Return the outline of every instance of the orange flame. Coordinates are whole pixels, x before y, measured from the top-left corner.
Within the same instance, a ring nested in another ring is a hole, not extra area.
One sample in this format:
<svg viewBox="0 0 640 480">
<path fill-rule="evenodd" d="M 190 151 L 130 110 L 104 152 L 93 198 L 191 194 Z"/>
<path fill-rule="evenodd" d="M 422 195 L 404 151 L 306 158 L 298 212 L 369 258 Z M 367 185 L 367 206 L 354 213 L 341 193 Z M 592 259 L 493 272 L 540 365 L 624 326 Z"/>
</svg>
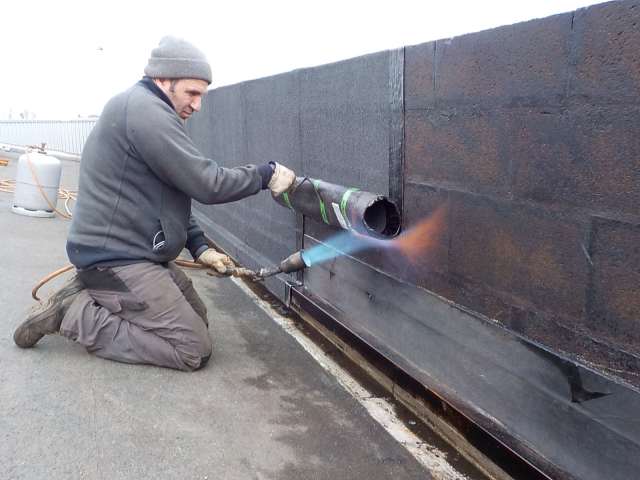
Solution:
<svg viewBox="0 0 640 480">
<path fill-rule="evenodd" d="M 438 243 L 443 232 L 444 223 L 446 216 L 447 207 L 444 205 L 439 207 L 434 213 L 425 219 L 393 241 L 396 247 L 411 261 L 419 261 L 429 254 Z"/>
</svg>

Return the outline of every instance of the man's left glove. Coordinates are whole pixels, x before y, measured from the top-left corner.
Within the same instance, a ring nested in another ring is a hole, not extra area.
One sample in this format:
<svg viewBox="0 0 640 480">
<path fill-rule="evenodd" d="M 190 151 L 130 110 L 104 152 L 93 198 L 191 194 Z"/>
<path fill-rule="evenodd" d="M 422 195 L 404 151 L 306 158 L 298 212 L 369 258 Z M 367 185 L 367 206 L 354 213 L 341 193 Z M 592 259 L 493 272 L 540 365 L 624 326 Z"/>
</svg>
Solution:
<svg viewBox="0 0 640 480">
<path fill-rule="evenodd" d="M 197 259 L 197 262 L 207 267 L 212 268 L 220 274 L 226 274 L 228 269 L 232 269 L 236 267 L 231 259 L 226 255 L 219 252 L 211 248 L 207 248 Z"/>
<path fill-rule="evenodd" d="M 290 189 L 296 180 L 296 175 L 292 170 L 276 162 L 271 162 L 273 173 L 271 179 L 268 184 L 268 187 L 271 191 L 273 196 L 275 197 Z"/>
</svg>

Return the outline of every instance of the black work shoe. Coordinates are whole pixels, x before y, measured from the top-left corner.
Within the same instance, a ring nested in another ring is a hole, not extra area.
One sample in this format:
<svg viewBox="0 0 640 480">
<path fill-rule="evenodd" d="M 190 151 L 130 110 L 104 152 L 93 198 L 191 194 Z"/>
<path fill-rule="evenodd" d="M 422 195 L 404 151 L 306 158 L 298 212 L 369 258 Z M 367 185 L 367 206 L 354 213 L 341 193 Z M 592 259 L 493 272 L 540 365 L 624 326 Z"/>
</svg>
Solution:
<svg viewBox="0 0 640 480">
<path fill-rule="evenodd" d="M 18 327 L 14 333 L 14 341 L 20 348 L 28 348 L 34 346 L 44 335 L 56 333 L 59 331 L 62 320 L 69 307 L 79 292 L 85 288 L 82 283 L 75 275 L 66 285 L 56 292 L 53 293 L 46 301 L 34 307 L 26 320 Z"/>
</svg>

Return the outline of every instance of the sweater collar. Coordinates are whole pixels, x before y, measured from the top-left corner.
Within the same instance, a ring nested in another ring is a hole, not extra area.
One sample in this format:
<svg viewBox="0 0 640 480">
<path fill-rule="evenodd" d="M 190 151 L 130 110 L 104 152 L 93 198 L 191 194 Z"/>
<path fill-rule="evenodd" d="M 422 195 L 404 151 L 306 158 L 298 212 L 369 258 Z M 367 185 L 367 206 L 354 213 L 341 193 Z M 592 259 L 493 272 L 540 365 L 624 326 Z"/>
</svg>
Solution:
<svg viewBox="0 0 640 480">
<path fill-rule="evenodd" d="M 152 77 L 144 76 L 138 83 L 162 100 L 173 110 L 175 109 L 171 101 L 165 93 L 154 83 Z"/>
</svg>

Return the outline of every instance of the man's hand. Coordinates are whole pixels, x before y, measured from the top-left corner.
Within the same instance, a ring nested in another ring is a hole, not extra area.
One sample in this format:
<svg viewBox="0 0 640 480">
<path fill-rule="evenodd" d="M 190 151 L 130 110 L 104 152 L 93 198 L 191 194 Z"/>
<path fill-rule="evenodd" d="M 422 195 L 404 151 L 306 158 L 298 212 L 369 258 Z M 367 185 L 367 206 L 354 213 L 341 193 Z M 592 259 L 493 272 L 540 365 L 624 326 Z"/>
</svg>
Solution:
<svg viewBox="0 0 640 480">
<path fill-rule="evenodd" d="M 272 177 L 268 184 L 268 187 L 274 196 L 278 196 L 291 188 L 295 181 L 296 177 L 294 172 L 281 164 L 273 162 L 274 168 Z"/>
<path fill-rule="evenodd" d="M 227 273 L 227 269 L 232 269 L 236 266 L 231 259 L 226 255 L 219 252 L 211 248 L 206 250 L 198 257 L 197 262 L 205 266 L 213 269 L 219 273 L 223 274 Z"/>
</svg>

